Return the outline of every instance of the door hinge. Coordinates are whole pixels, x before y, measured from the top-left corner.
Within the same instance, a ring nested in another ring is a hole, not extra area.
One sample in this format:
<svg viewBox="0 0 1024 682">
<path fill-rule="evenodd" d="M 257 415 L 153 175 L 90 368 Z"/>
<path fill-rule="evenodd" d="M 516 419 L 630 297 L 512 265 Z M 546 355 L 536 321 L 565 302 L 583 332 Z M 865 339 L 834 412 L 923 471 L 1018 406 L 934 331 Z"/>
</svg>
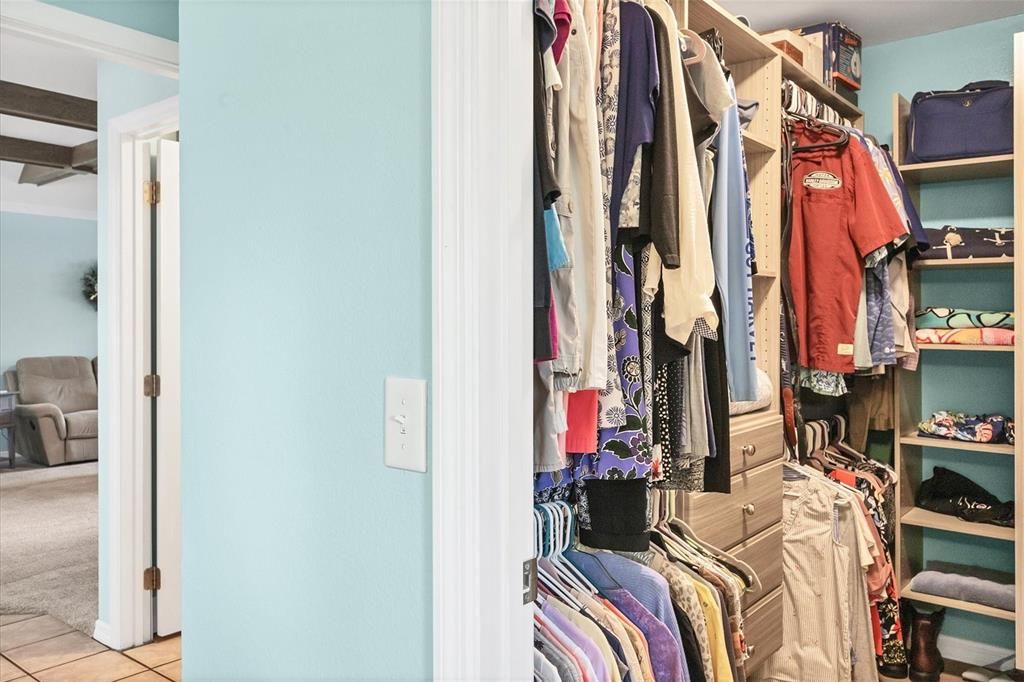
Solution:
<svg viewBox="0 0 1024 682">
<path fill-rule="evenodd" d="M 144 396 L 149 397 L 159 397 L 161 390 L 161 386 L 160 375 L 156 374 L 153 374 L 144 376 Z"/>
<path fill-rule="evenodd" d="M 160 589 L 161 585 L 161 572 L 159 568 L 154 566 L 145 569 L 143 578 L 144 590 L 149 591 L 155 591 Z"/>
<path fill-rule="evenodd" d="M 160 185 L 159 181 L 146 181 L 144 184 L 144 202 L 148 205 L 157 205 L 160 201 Z"/>
<path fill-rule="evenodd" d="M 537 596 L 537 562 L 534 557 L 523 562 L 522 571 L 523 604 L 529 604 L 536 600 Z"/>
</svg>

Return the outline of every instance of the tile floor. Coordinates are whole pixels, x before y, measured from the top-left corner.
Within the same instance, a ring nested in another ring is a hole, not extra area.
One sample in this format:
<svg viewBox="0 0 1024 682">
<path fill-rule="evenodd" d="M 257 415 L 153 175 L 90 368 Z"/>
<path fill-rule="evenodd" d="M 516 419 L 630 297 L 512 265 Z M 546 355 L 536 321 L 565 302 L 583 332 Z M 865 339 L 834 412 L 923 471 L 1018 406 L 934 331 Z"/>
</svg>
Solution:
<svg viewBox="0 0 1024 682">
<path fill-rule="evenodd" d="M 1 615 L 0 620 L 0 682 L 113 682 L 119 680 L 134 682 L 181 682 L 180 636 L 165 639 L 122 652 L 114 651 L 49 615 Z"/>
</svg>

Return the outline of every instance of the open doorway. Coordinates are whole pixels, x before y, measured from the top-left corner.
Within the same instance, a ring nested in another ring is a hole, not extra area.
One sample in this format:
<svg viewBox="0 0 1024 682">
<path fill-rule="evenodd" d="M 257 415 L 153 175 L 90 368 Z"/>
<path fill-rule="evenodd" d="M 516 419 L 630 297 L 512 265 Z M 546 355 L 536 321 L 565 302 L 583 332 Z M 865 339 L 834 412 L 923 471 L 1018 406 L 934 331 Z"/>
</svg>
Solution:
<svg viewBox="0 0 1024 682">
<path fill-rule="evenodd" d="M 84 271 L 73 278 L 76 288 L 91 284 L 92 291 L 74 291 L 92 315 L 88 349 L 40 347 L 8 362 L 9 340 L 27 325 L 10 325 L 8 312 L 18 310 L 7 282 L 16 273 L 5 250 L 0 351 L 12 393 L 15 439 L 13 469 L 0 453 L 0 514 L 4 515 L 0 537 L 0 678 L 19 670 L 30 674 L 60 666 L 95 666 L 134 673 L 148 668 L 180 680 L 180 581 L 180 508 L 177 472 L 179 430 L 177 340 L 177 46 L 175 42 L 40 3 L 5 3 L 0 9 L 0 42 L 5 50 L 21 45 L 35 57 L 18 61 L 3 56 L 0 97 L 0 156 L 3 160 L 3 236 L 32 230 L 6 218 L 11 198 L 33 190 L 38 203 L 56 203 L 42 193 L 93 183 L 80 193 L 88 199 L 92 219 L 86 227 L 92 251 Z M 59 405 L 67 395 L 92 399 L 91 405 L 68 405 L 49 416 L 51 434 L 29 424 L 40 375 L 55 393 L 47 404 Z M 56 62 L 38 57 L 46 51 L 59 53 L 91 78 L 92 92 L 75 92 L 48 80 L 61 71 Z M 61 116 L 77 111 L 69 103 L 91 110 L 91 124 L 70 125 L 62 138 L 54 135 Z M 47 500 L 68 518 L 55 522 L 19 501 L 34 496 Z M 46 340 L 54 341 L 68 324 L 67 318 L 44 311 L 38 303 L 38 320 L 48 322 Z M 6 69 L 10 64 L 33 62 L 45 78 L 34 83 Z M 35 593 L 9 589 L 6 577 L 23 578 L 25 573 L 37 583 Z M 70 371 L 88 367 L 87 387 L 70 387 Z M 26 538 L 52 545 L 50 553 L 20 547 Z M 12 195 L 7 185 L 27 178 L 37 185 Z M 18 361 L 22 356 L 47 358 L 43 371 Z M 42 523 L 55 534 L 31 530 L 28 522 Z M 91 412 L 91 428 L 80 425 L 82 411 Z M 50 462 L 38 455 L 45 445 L 55 454 Z M 19 476 L 27 482 L 17 494 L 10 492 Z M 50 288 L 68 278 L 43 277 Z M 7 514 L 9 504 L 23 504 L 17 514 Z M 27 479 L 46 479 L 47 489 Z M 72 482 L 85 488 L 71 496 Z M 26 144 L 13 144 L 14 133 Z M 36 258 L 47 250 L 33 248 Z M 40 560 L 52 556 L 51 567 Z"/>
<path fill-rule="evenodd" d="M 97 87 L 96 60 L 64 46 L 44 44 L 18 35 L 0 40 L 0 261 L 0 368 L 4 393 L 0 397 L 0 422 L 5 428 L 0 465 L 0 613 L 47 613 L 76 630 L 90 633 L 97 616 L 98 556 L 98 443 L 96 363 L 97 351 Z"/>
</svg>

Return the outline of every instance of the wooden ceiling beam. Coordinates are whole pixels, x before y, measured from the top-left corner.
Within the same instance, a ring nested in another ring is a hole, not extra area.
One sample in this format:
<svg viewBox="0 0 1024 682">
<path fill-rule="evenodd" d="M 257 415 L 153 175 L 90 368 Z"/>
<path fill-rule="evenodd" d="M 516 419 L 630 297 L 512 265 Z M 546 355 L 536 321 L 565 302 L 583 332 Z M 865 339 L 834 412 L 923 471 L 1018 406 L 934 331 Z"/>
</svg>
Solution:
<svg viewBox="0 0 1024 682">
<path fill-rule="evenodd" d="M 0 81 L 0 113 L 18 117 L 93 131 L 97 130 L 97 101 L 37 88 L 7 81 Z"/>
<path fill-rule="evenodd" d="M 89 174 L 91 171 L 73 169 L 55 168 L 32 165 L 24 165 L 18 180 L 18 184 L 30 184 L 38 186 L 46 185 L 76 175 Z"/>
<path fill-rule="evenodd" d="M 65 146 L 4 136 L 0 136 L 0 160 L 56 168 L 70 168 L 72 160 L 72 148 Z"/>
<path fill-rule="evenodd" d="M 72 175 L 86 173 L 94 175 L 97 171 L 97 141 L 90 141 L 74 147 L 70 147 L 4 136 L 0 136 L 0 159 L 25 164 L 19 179 L 19 184 L 28 184 L 43 185 Z"/>
</svg>

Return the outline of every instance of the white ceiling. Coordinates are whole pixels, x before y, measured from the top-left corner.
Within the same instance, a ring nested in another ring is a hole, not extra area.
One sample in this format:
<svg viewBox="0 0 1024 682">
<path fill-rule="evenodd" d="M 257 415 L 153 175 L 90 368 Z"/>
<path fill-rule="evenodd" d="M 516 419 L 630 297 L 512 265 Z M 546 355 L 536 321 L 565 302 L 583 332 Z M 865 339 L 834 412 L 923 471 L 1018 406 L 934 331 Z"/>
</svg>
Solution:
<svg viewBox="0 0 1024 682">
<path fill-rule="evenodd" d="M 865 45 L 879 44 L 1009 16 L 1024 13 L 1024 0 L 719 0 L 732 13 L 749 17 L 753 30 L 760 32 L 783 28 L 795 28 L 828 21 L 841 21 L 861 37 Z"/>
<path fill-rule="evenodd" d="M 0 40 L 0 79 L 81 97 L 96 99 L 96 60 L 88 54 L 66 47 L 54 46 L 5 33 Z M 95 175 L 78 175 L 40 187 L 17 184 L 22 165 L 0 160 L 0 210 L 5 211 L 90 219 L 96 219 L 97 184 Z M 57 125 L 0 115 L 0 134 L 14 137 L 70 146 L 96 139 L 96 133 Z"/>
</svg>

